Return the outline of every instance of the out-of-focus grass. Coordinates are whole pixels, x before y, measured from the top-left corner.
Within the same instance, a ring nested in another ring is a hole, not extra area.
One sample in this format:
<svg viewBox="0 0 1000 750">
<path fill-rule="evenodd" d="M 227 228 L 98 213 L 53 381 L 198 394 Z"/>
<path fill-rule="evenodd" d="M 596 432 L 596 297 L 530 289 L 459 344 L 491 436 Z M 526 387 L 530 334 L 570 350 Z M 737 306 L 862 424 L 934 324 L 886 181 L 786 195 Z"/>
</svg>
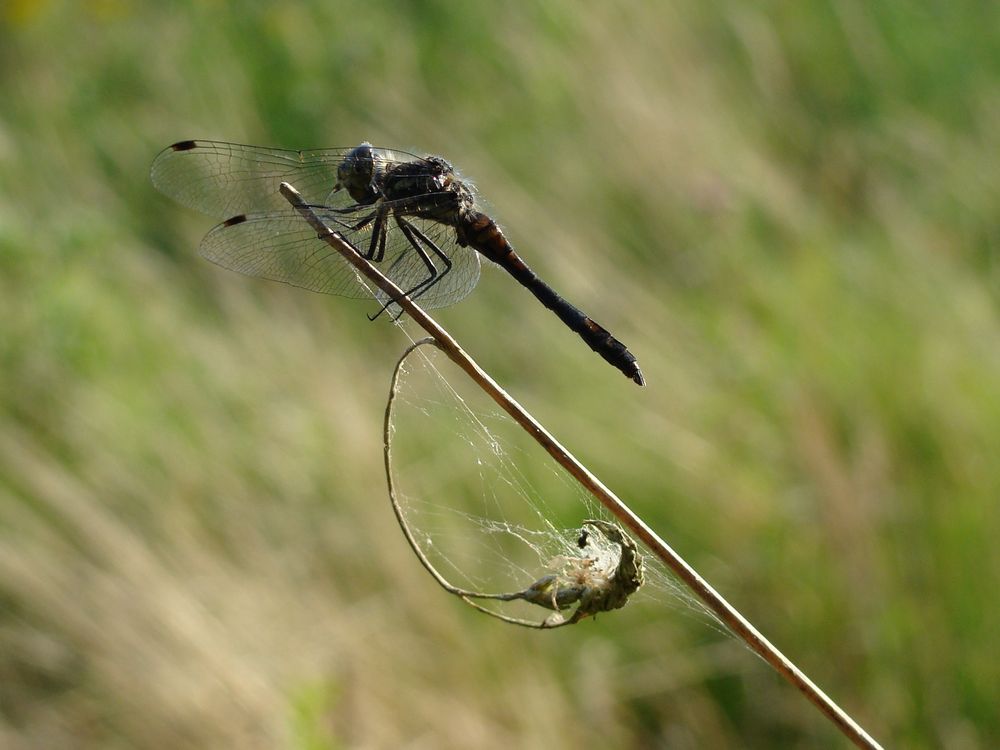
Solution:
<svg viewBox="0 0 1000 750">
<path fill-rule="evenodd" d="M 439 592 L 412 560 L 389 516 L 380 464 L 380 415 L 398 334 L 363 320 L 361 306 L 216 272 L 193 252 L 209 222 L 158 197 L 145 176 L 156 149 L 181 138 L 206 137 L 289 146 L 350 145 L 363 140 L 445 154 L 475 179 L 522 253 L 545 278 L 631 346 L 651 384 L 641 392 L 605 365 L 500 273 L 487 273 L 473 298 L 439 316 L 471 350 L 861 722 L 891 745 L 986 747 L 1000 734 L 998 547 L 1000 368 L 996 255 L 1000 238 L 1000 10 L 977 2 L 925 8 L 896 1 L 877 4 L 804 2 L 762 10 L 729 3 L 680 3 L 667 8 L 549 3 L 543 9 L 425 3 L 243 5 L 106 3 L 8 4 L 0 32 L 0 744 L 11 747 L 505 746 L 838 747 L 841 742 L 818 714 L 751 657 L 700 624 L 645 604 L 559 633 L 531 634 L 477 619 Z"/>
</svg>

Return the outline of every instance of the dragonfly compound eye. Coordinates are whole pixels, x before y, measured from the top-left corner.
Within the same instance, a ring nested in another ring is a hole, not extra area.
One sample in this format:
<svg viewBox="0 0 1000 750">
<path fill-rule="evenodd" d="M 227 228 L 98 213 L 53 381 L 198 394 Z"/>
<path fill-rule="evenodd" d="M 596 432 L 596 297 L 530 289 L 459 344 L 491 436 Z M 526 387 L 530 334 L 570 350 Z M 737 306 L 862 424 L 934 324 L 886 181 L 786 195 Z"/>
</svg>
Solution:
<svg viewBox="0 0 1000 750">
<path fill-rule="evenodd" d="M 372 146 L 366 142 L 350 151 L 337 168 L 338 186 L 346 189 L 353 199 L 359 204 L 367 205 L 373 203 L 377 199 L 379 192 L 378 184 L 384 169 L 383 160 Z"/>
</svg>

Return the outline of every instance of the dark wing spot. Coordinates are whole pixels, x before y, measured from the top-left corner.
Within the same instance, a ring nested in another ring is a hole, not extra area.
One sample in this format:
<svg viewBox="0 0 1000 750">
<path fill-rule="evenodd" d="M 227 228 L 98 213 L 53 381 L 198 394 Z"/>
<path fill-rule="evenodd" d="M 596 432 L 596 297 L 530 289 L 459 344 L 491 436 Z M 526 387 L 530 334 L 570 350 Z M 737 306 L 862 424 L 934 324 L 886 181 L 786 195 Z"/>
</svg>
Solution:
<svg viewBox="0 0 1000 750">
<path fill-rule="evenodd" d="M 170 147 L 174 151 L 182 151 L 191 150 L 197 147 L 196 141 L 192 140 L 184 140 L 186 141 L 181 141 L 174 144 Z"/>
<path fill-rule="evenodd" d="M 247 217 L 244 213 L 240 215 L 234 216 L 226 220 L 223 224 L 225 226 L 232 226 L 247 221 Z"/>
</svg>

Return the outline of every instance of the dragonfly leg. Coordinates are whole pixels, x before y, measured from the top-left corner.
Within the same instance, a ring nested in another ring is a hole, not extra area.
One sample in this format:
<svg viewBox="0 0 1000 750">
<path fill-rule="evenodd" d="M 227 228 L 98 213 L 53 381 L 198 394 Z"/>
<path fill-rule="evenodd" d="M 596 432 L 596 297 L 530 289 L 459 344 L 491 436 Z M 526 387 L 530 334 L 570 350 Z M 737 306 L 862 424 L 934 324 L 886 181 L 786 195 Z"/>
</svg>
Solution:
<svg viewBox="0 0 1000 750">
<path fill-rule="evenodd" d="M 308 204 L 312 208 L 321 209 L 326 213 L 349 215 L 355 214 L 359 211 L 366 208 L 370 208 L 371 204 L 365 204 L 356 203 L 343 207 L 337 208 L 322 204 Z M 374 216 L 374 212 L 368 216 L 369 221 Z"/>
<path fill-rule="evenodd" d="M 428 268 L 429 276 L 426 280 L 417 285 L 407 292 L 407 296 L 415 299 L 423 294 L 443 279 L 452 268 L 452 261 L 439 247 L 416 226 L 397 216 L 397 224 L 417 251 Z M 431 258 L 420 248 L 420 242 L 440 259 L 444 266 L 444 270 L 438 271 Z"/>
<path fill-rule="evenodd" d="M 364 217 L 359 221 L 352 225 L 346 227 L 352 231 L 360 231 L 367 227 L 375 219 L 376 215 L 374 212 Z"/>
<path fill-rule="evenodd" d="M 343 215 L 352 219 L 354 214 L 365 206 L 357 205 L 341 209 L 337 209 L 320 204 L 309 204 L 308 207 L 314 209 L 321 218 L 328 224 L 334 224 L 338 227 L 353 232 L 361 231 L 368 227 L 376 217 L 376 212 L 374 211 L 364 216 L 359 220 L 352 224 L 344 219 L 338 217 L 338 215 Z"/>
<path fill-rule="evenodd" d="M 326 225 L 336 231 L 344 230 L 348 232 L 360 232 L 370 225 L 375 217 L 375 212 L 373 211 L 352 224 L 338 217 L 337 214 L 349 213 L 343 209 L 336 209 L 321 205 L 310 205 L 309 208 L 313 209 Z"/>
<path fill-rule="evenodd" d="M 372 225 L 372 236 L 368 251 L 365 255 L 365 259 L 375 263 L 381 262 L 384 259 L 386 238 L 385 211 L 380 209 L 374 215 L 374 222 Z"/>
<path fill-rule="evenodd" d="M 398 227 L 425 265 L 428 272 L 428 277 L 403 293 L 411 299 L 416 299 L 442 280 L 452 267 L 452 261 L 433 241 L 416 226 L 407 221 L 397 213 L 394 217 Z M 440 272 L 427 252 L 425 247 L 438 257 L 445 267 Z M 383 313 L 393 304 L 394 300 L 388 302 L 373 316 L 368 317 L 373 320 Z M 404 259 L 405 255 L 400 257 L 397 263 Z M 395 317 L 402 315 L 402 309 Z"/>
</svg>

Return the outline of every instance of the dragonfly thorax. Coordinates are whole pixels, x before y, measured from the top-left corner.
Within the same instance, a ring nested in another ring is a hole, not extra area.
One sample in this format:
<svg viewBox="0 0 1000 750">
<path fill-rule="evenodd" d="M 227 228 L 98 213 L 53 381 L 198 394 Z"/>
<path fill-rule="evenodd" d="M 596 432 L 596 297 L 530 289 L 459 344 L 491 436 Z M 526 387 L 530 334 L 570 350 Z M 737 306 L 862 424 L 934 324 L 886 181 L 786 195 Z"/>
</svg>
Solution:
<svg viewBox="0 0 1000 750">
<path fill-rule="evenodd" d="M 458 224 L 465 211 L 473 207 L 474 199 L 471 189 L 455 172 L 449 163 L 440 157 L 429 156 L 424 158 L 390 165 L 382 177 L 381 194 L 384 199 L 394 203 L 401 214 L 424 218 L 454 226 Z"/>
<path fill-rule="evenodd" d="M 394 164 L 383 176 L 382 195 L 388 200 L 397 200 L 441 193 L 446 191 L 455 179 L 454 171 L 450 164 L 439 157 L 431 156 L 425 158 Z"/>
</svg>

